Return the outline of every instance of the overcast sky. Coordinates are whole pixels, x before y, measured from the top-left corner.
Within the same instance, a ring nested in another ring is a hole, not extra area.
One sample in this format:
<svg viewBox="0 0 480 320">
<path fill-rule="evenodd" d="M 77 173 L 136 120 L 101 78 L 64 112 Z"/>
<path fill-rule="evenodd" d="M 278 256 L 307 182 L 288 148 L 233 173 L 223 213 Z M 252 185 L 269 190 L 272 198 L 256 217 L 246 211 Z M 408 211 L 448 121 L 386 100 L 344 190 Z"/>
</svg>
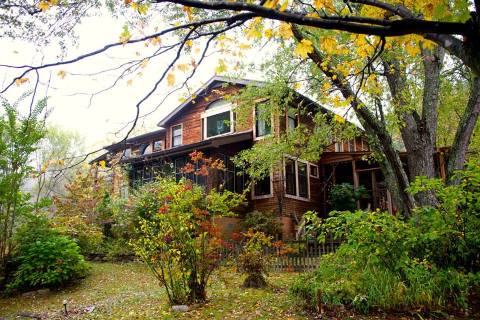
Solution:
<svg viewBox="0 0 480 320">
<path fill-rule="evenodd" d="M 104 70 L 132 59 L 139 59 L 137 52 L 143 54 L 150 49 L 141 44 L 116 48 L 94 57 L 73 64 L 41 71 L 42 84 L 38 87 L 37 97 L 49 96 L 49 107 L 52 111 L 48 120 L 49 124 L 57 125 L 69 130 L 78 131 L 85 139 L 86 152 L 122 139 L 126 129 L 118 134 L 114 134 L 134 118 L 136 103 L 150 90 L 173 56 L 169 54 L 150 62 L 140 75 L 136 74 L 120 80 L 115 86 L 96 96 L 91 100 L 89 94 L 107 88 L 112 85 L 119 73 L 111 72 L 94 75 L 100 70 Z M 78 46 L 69 48 L 67 52 L 68 59 L 118 41 L 124 21 L 112 18 L 108 13 L 87 19 L 77 28 Z M 0 43 L 0 62 L 13 65 L 36 64 L 54 62 L 58 53 L 57 47 L 53 45 L 40 51 L 30 44 L 25 42 L 2 39 Z M 158 107 L 151 115 L 141 121 L 137 127 L 137 133 L 154 130 L 158 121 L 179 104 L 180 94 L 174 94 L 159 106 L 167 93 L 172 89 L 164 81 L 155 94 L 146 101 L 142 108 L 143 113 L 151 111 Z M 198 69 L 195 77 L 190 81 L 191 89 L 195 90 L 215 74 L 215 70 L 220 56 L 213 53 Z M 13 87 L 6 96 L 12 102 L 22 93 L 33 87 L 34 73 L 28 76 L 30 82 L 23 85 Z M 17 74 L 0 68 L 0 84 L 3 88 Z M 243 60 L 248 62 L 252 57 L 258 58 L 258 54 L 250 52 Z M 60 70 L 66 71 L 66 76 L 62 79 L 57 75 Z M 247 74 L 248 78 L 259 79 L 257 75 Z M 50 78 L 48 90 L 46 84 Z M 127 80 L 132 80 L 130 86 Z M 24 108 L 29 103 L 24 103 Z"/>
</svg>

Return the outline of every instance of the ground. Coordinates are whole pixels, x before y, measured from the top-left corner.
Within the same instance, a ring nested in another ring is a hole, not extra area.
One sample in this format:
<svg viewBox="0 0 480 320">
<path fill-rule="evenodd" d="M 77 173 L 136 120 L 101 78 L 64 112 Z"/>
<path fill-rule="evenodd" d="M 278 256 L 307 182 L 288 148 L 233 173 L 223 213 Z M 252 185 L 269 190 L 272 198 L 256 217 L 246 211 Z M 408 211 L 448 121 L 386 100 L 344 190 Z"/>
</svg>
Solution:
<svg viewBox="0 0 480 320">
<path fill-rule="evenodd" d="M 190 311 L 185 313 L 175 313 L 170 310 L 164 291 L 145 265 L 137 262 L 128 263 L 92 263 L 91 274 L 80 283 L 63 289 L 33 294 L 29 293 L 13 297 L 0 299 L 0 319 L 25 319 L 37 317 L 37 319 L 183 319 L 262 319 L 289 320 L 312 319 L 348 319 L 363 320 L 386 319 L 392 320 L 429 319 L 415 315 L 411 316 L 399 315 L 380 315 L 364 317 L 347 313 L 340 315 L 335 312 L 323 316 L 308 314 L 298 306 L 288 293 L 288 288 L 298 274 L 286 272 L 270 274 L 269 281 L 272 285 L 267 289 L 242 289 L 241 285 L 243 278 L 231 269 L 225 269 L 213 275 L 208 292 L 208 302 L 203 305 L 192 306 Z M 65 317 L 62 311 L 65 299 L 70 316 Z"/>
<path fill-rule="evenodd" d="M 276 273 L 271 275 L 270 280 L 276 286 L 265 290 L 245 289 L 240 288 L 241 278 L 231 270 L 224 270 L 214 275 L 211 280 L 211 285 L 208 291 L 209 302 L 202 306 L 193 306 L 191 311 L 184 313 L 172 313 L 169 309 L 164 291 L 150 272 L 143 264 L 131 262 L 122 264 L 104 263 L 92 263 L 91 274 L 80 284 L 60 290 L 36 295 L 23 295 L 4 299 L 0 299 L 0 316 L 14 319 L 20 314 L 40 315 L 45 319 L 60 319 L 64 318 L 61 312 L 64 300 L 68 300 L 67 308 L 70 312 L 70 319 L 293 319 L 307 319 L 306 315 L 294 305 L 287 292 L 289 283 L 293 281 L 295 274 L 291 273 Z M 94 310 L 89 313 L 84 310 L 92 306 L 96 306 Z"/>
</svg>

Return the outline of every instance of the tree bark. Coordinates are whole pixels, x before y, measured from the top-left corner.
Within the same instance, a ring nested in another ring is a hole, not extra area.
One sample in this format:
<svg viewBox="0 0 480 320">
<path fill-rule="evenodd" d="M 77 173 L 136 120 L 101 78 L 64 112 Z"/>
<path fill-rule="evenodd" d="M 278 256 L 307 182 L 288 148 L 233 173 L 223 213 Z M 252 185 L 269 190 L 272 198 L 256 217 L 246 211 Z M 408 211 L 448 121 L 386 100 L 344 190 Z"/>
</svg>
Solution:
<svg viewBox="0 0 480 320">
<path fill-rule="evenodd" d="M 471 139 L 480 111 L 480 76 L 475 76 L 471 87 L 470 94 L 466 109 L 463 114 L 455 135 L 454 141 L 448 154 L 447 167 L 447 181 L 454 183 L 451 179 L 455 171 L 463 169 L 466 160 L 466 156 Z"/>
</svg>

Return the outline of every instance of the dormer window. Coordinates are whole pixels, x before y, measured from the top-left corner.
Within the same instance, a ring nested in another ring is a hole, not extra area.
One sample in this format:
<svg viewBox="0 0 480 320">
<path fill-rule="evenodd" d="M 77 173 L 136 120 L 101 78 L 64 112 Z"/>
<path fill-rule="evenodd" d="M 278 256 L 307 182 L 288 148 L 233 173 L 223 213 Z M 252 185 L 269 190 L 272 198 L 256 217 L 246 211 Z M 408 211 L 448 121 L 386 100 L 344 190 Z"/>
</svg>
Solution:
<svg viewBox="0 0 480 320">
<path fill-rule="evenodd" d="M 182 145 L 182 139 L 183 141 L 182 134 L 182 125 L 180 124 L 178 125 L 172 126 L 171 130 L 172 134 L 172 147 L 176 147 Z"/>
<path fill-rule="evenodd" d="M 203 138 L 206 139 L 217 136 L 227 134 L 233 132 L 233 122 L 234 124 L 233 114 L 230 102 L 223 100 L 217 100 L 209 105 L 206 109 L 202 116 Z"/>
</svg>

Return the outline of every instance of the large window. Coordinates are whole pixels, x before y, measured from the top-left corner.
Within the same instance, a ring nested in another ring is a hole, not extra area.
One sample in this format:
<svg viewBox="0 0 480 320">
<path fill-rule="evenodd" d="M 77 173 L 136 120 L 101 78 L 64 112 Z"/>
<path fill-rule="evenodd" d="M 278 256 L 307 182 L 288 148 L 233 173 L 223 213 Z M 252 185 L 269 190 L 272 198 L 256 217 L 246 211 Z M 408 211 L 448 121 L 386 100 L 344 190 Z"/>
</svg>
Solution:
<svg viewBox="0 0 480 320">
<path fill-rule="evenodd" d="M 284 161 L 285 165 L 285 191 L 287 195 L 303 198 L 309 198 L 309 188 L 308 165 L 306 162 L 299 160 L 295 160 L 287 157 Z"/>
<path fill-rule="evenodd" d="M 271 132 L 271 120 L 269 112 L 266 109 L 264 105 L 258 105 L 255 109 L 255 134 L 256 138 L 263 137 L 270 134 Z"/>
<path fill-rule="evenodd" d="M 173 126 L 172 129 L 172 147 L 180 146 L 182 143 L 182 126 L 180 123 L 179 125 Z"/>
<path fill-rule="evenodd" d="M 228 133 L 233 132 L 233 114 L 231 110 L 231 105 L 228 101 L 222 100 L 217 100 L 208 106 L 205 111 L 202 115 L 202 122 L 203 126 L 204 138 L 205 139 Z"/>
</svg>

